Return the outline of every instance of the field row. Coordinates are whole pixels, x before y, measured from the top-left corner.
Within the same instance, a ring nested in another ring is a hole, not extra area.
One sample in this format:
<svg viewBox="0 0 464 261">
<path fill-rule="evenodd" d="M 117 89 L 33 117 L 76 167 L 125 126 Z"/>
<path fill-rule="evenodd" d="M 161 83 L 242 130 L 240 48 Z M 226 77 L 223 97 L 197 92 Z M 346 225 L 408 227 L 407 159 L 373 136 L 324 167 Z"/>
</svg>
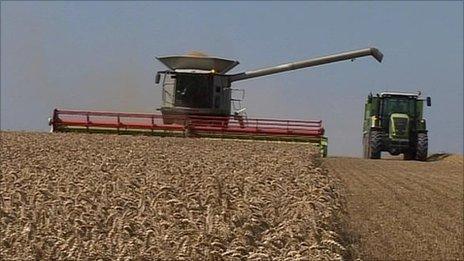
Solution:
<svg viewBox="0 0 464 261">
<path fill-rule="evenodd" d="M 463 258 L 463 193 L 463 165 L 462 156 L 455 155 L 443 160 L 432 162 L 424 162 L 393 160 L 370 160 L 347 158 L 331 158 L 326 160 L 325 166 L 343 182 L 345 189 L 347 220 L 347 233 L 350 237 L 351 249 L 356 250 L 358 255 L 367 260 L 403 260 L 407 259 L 424 260 L 454 260 Z"/>
</svg>

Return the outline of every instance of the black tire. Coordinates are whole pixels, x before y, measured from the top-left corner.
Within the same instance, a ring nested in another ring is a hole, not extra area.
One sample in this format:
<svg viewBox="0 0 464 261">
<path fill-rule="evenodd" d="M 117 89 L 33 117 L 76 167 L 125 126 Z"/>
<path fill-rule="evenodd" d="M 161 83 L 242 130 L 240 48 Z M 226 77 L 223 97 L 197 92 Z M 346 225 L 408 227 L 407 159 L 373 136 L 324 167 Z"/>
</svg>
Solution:
<svg viewBox="0 0 464 261">
<path fill-rule="evenodd" d="M 381 149 L 382 137 L 382 133 L 378 131 L 371 131 L 370 133 L 369 148 L 369 152 L 368 157 L 371 159 L 380 159 L 381 157 Z"/>
<path fill-rule="evenodd" d="M 328 155 L 328 147 L 329 146 L 325 145 L 323 147 L 323 156 L 325 159 Z"/>
<path fill-rule="evenodd" d="M 363 139 L 362 143 L 363 147 L 363 157 L 364 159 L 368 159 L 369 157 L 369 141 L 368 143 L 369 137 L 368 139 L 369 135 L 368 134 L 364 134 L 366 135 L 363 135 Z"/>
<path fill-rule="evenodd" d="M 420 161 L 425 161 L 427 160 L 428 148 L 428 137 L 427 133 L 420 133 L 417 135 L 416 154 L 416 159 Z"/>
</svg>

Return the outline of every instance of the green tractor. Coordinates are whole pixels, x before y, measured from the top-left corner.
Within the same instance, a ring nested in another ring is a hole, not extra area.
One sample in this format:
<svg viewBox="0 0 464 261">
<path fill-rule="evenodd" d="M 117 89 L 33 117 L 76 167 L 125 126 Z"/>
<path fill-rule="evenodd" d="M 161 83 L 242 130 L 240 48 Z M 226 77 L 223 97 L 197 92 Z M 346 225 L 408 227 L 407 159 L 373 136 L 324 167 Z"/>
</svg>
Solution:
<svg viewBox="0 0 464 261">
<path fill-rule="evenodd" d="M 375 159 L 381 159 L 381 151 L 386 151 L 393 155 L 403 154 L 405 160 L 414 160 L 424 161 L 427 159 L 428 143 L 428 139 L 425 119 L 423 119 L 423 106 L 424 100 L 419 98 L 420 93 L 389 92 L 382 92 L 375 96 L 369 94 L 365 106 L 363 133 L 363 150 L 364 158 Z M 427 96 L 426 100 L 427 106 L 431 106 L 431 98 Z"/>
</svg>

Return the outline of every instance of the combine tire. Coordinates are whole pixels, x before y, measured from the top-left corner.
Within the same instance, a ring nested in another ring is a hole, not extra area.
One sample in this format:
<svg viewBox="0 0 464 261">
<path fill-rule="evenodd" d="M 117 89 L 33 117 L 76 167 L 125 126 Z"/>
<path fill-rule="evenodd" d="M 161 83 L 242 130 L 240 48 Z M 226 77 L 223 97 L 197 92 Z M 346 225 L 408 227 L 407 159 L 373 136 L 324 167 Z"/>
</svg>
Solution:
<svg viewBox="0 0 464 261">
<path fill-rule="evenodd" d="M 323 157 L 326 158 L 328 154 L 328 149 L 327 145 L 323 145 Z"/>
<path fill-rule="evenodd" d="M 381 146 L 382 136 L 381 132 L 377 131 L 371 131 L 370 136 L 369 146 L 369 150 L 368 157 L 371 159 L 380 159 L 381 157 Z"/>
<path fill-rule="evenodd" d="M 426 133 L 419 133 L 417 137 L 417 144 L 416 151 L 417 149 L 416 155 L 416 159 L 420 161 L 426 161 L 427 157 L 428 149 L 428 137 Z"/>
</svg>

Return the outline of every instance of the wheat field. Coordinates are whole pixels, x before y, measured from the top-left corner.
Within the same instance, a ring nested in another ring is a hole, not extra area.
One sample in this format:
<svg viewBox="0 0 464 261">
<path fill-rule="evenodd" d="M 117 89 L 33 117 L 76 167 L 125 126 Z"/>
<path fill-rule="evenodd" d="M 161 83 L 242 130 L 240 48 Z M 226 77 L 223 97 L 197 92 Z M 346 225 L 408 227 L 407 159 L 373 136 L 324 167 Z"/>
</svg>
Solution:
<svg viewBox="0 0 464 261">
<path fill-rule="evenodd" d="M 252 142 L 243 141 L 103 135 L 11 132 L 1 132 L 0 237 L 0 260 L 47 260 L 52 259 L 105 260 L 245 260 L 289 260 L 340 259 L 346 254 L 340 238 L 336 218 L 341 206 L 335 183 L 320 166 L 320 160 L 314 147 L 307 144 Z"/>
</svg>

